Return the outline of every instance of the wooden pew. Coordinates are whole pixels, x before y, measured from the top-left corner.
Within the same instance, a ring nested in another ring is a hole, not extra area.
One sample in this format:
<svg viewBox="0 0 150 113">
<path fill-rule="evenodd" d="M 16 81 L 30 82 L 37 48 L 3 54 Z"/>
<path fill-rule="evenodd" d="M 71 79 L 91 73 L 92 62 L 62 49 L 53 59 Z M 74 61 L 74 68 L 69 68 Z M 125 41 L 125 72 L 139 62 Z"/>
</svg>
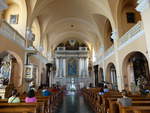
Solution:
<svg viewBox="0 0 150 113">
<path fill-rule="evenodd" d="M 138 101 L 140 102 L 135 102 L 135 103 L 139 105 L 134 105 L 134 103 L 133 101 L 133 105 L 128 107 L 124 107 L 120 104 L 118 102 L 119 108 L 120 113 L 150 113 L 150 103 L 149 103 L 145 101 L 144 102 L 142 101 Z M 144 105 L 143 106 L 143 104 L 144 104 Z M 147 105 L 146 106 L 146 104 L 147 104 Z"/>
<path fill-rule="evenodd" d="M 82 91 L 84 98 L 86 101 L 91 107 L 95 113 L 106 113 L 108 110 L 109 108 L 109 113 L 119 113 L 119 107 L 116 102 L 117 102 L 117 98 L 121 98 L 122 97 L 120 93 L 119 92 L 115 92 L 111 91 L 108 93 L 102 96 L 98 96 L 100 97 L 96 96 L 98 95 L 98 89 L 93 89 L 94 88 L 90 89 L 83 89 Z M 128 95 L 131 99 L 132 97 L 133 103 L 133 105 L 136 106 L 141 106 L 139 105 L 145 106 L 149 106 L 150 104 L 149 105 L 150 101 L 150 98 L 148 97 L 142 97 L 139 95 L 130 95 L 132 94 Z"/>
<path fill-rule="evenodd" d="M 44 108 L 46 108 L 45 103 L 46 105 L 46 100 L 40 99 L 37 100 L 37 105 L 38 103 L 40 107 L 38 108 L 40 108 L 39 111 L 43 113 L 46 113 L 46 109 Z M 8 99 L 0 99 L 0 104 L 3 103 L 8 103 Z M 25 103 L 25 100 L 23 99 L 21 99 L 21 103 Z M 26 104 L 28 104 L 27 102 Z M 19 104 L 19 103 L 18 102 L 18 104 Z M 30 104 L 30 103 L 29 102 L 29 104 Z"/>
<path fill-rule="evenodd" d="M 109 102 L 109 113 L 119 113 L 119 106 L 117 102 L 117 99 L 111 99 L 110 97 Z M 141 99 L 143 98 L 135 100 L 137 99 L 135 98 L 133 98 L 132 105 L 135 106 L 150 106 L 150 99 L 146 100 L 147 99 Z"/>
<path fill-rule="evenodd" d="M 62 101 L 63 97 L 63 89 L 57 92 L 52 95 L 48 96 L 39 96 L 41 95 L 36 96 L 37 100 L 37 102 L 35 103 L 27 103 L 23 102 L 25 101 L 25 96 L 20 97 L 21 101 L 22 102 L 17 104 L 13 103 L 7 103 L 8 101 L 8 99 L 0 99 L 0 113 L 9 113 L 8 109 L 10 109 L 14 110 L 10 112 L 11 113 L 54 113 Z M 23 108 L 25 112 L 22 112 Z M 18 112 L 17 110 L 18 108 Z"/>
<path fill-rule="evenodd" d="M 39 102 L 35 103 L 0 103 L 0 108 L 2 109 L 6 109 L 6 108 L 11 110 L 12 109 L 16 111 L 17 111 L 17 109 L 21 110 L 22 109 L 32 109 L 32 111 L 35 111 L 37 113 L 44 113 L 44 108 L 43 110 L 44 103 L 42 102 Z M 36 110 L 33 110 L 34 109 Z"/>
<path fill-rule="evenodd" d="M 8 108 L 0 108 L 0 113 L 37 113 L 36 108 L 31 108 L 21 107 L 23 108 L 19 107 L 19 108 L 10 107 Z"/>
</svg>

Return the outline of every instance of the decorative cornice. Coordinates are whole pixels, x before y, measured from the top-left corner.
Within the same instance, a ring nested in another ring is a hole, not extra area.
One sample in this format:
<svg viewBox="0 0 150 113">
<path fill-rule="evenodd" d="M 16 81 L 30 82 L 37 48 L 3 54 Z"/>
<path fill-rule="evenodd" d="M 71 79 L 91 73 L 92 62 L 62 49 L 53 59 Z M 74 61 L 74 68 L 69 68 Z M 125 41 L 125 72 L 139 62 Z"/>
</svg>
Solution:
<svg viewBox="0 0 150 113">
<path fill-rule="evenodd" d="M 41 61 L 43 63 L 47 64 L 49 62 L 47 58 L 43 56 L 39 53 L 34 56 Z"/>
<path fill-rule="evenodd" d="M 0 0 L 0 11 L 2 11 L 8 8 L 8 6 L 5 1 L 6 0 Z"/>
<path fill-rule="evenodd" d="M 150 0 L 138 0 L 137 4 L 138 2 L 138 6 L 136 8 L 137 11 L 141 12 L 141 13 L 147 9 L 149 9 L 150 7 Z"/>
</svg>

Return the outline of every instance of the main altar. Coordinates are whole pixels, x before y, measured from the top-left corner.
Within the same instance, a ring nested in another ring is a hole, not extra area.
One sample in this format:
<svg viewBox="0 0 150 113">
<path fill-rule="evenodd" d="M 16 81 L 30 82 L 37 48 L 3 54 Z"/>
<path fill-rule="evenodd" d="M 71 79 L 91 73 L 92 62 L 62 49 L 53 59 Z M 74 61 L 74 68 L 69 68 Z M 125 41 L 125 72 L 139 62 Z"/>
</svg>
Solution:
<svg viewBox="0 0 150 113">
<path fill-rule="evenodd" d="M 55 83 L 62 85 L 66 85 L 68 89 L 69 88 L 75 88 L 73 87 L 77 88 L 75 89 L 85 87 L 89 85 L 92 81 L 91 76 L 90 78 L 88 69 L 89 59 L 89 52 L 88 47 L 84 46 L 81 47 L 79 44 L 79 46 L 75 48 L 76 43 L 78 43 L 77 41 L 73 40 L 71 41 L 74 41 L 74 44 L 70 44 L 70 42 L 68 42 L 68 45 L 63 47 L 59 47 L 59 45 L 55 51 L 55 56 L 56 70 L 55 79 Z M 68 46 L 69 44 L 70 48 Z"/>
</svg>

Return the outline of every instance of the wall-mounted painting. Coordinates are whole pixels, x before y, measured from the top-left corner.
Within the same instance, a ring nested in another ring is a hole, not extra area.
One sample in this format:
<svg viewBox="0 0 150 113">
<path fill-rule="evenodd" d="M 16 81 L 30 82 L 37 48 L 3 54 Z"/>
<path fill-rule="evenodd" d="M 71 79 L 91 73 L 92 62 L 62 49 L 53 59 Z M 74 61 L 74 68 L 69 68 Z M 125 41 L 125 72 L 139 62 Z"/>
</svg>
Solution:
<svg viewBox="0 0 150 113">
<path fill-rule="evenodd" d="M 10 15 L 10 24 L 18 24 L 19 15 Z"/>
</svg>

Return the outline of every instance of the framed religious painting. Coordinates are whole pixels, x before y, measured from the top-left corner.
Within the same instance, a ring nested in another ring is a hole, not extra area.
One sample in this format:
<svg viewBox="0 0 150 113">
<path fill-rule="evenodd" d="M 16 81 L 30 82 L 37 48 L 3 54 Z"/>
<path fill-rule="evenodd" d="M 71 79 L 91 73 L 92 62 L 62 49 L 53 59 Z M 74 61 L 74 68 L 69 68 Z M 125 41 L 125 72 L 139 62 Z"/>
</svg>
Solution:
<svg viewBox="0 0 150 113">
<path fill-rule="evenodd" d="M 25 80 L 28 81 L 33 81 L 35 78 L 37 74 L 37 69 L 38 69 L 36 65 L 29 64 L 31 65 L 25 65 Z"/>
<path fill-rule="evenodd" d="M 10 15 L 10 24 L 18 24 L 19 16 L 18 14 L 13 14 L 15 15 Z"/>
</svg>

